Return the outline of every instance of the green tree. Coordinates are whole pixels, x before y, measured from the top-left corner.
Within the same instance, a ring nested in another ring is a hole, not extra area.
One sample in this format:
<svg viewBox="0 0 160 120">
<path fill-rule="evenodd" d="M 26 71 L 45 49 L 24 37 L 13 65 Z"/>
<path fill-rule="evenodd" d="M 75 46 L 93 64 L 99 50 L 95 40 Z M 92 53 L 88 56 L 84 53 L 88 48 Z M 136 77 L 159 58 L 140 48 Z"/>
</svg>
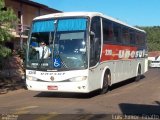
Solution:
<svg viewBox="0 0 160 120">
<path fill-rule="evenodd" d="M 10 37 L 14 37 L 11 34 L 11 29 L 14 29 L 18 20 L 17 17 L 14 13 L 14 11 L 10 8 L 5 8 L 4 0 L 0 0 L 0 63 L 2 59 L 7 57 L 11 54 L 11 50 L 9 48 L 5 47 L 4 43 L 10 40 L 12 38 Z"/>
</svg>

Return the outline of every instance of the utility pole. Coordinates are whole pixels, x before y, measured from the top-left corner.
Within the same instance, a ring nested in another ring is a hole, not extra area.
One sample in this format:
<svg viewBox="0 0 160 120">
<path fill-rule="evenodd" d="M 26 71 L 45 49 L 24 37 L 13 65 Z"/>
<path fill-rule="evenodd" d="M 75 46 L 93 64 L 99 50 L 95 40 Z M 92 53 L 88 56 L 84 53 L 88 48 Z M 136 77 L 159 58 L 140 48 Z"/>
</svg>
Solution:
<svg viewBox="0 0 160 120">
<path fill-rule="evenodd" d="M 23 33 L 23 5 L 24 4 L 20 3 L 20 11 L 18 11 L 18 17 L 20 20 L 20 35 L 19 33 L 20 37 L 20 48 L 22 51 L 23 47 L 23 35 L 22 37 Z"/>
</svg>

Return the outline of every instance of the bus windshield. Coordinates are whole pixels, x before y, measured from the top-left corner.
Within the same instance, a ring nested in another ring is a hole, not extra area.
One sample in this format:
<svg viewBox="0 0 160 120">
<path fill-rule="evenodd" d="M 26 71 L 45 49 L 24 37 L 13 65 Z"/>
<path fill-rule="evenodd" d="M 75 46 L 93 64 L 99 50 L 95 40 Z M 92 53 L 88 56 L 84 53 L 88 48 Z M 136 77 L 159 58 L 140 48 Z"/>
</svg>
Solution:
<svg viewBox="0 0 160 120">
<path fill-rule="evenodd" d="M 87 68 L 87 52 L 86 41 L 87 23 L 87 19 L 85 18 L 79 18 L 75 17 L 77 18 L 68 18 L 41 20 L 33 21 L 32 27 L 28 43 L 26 66 L 27 68 L 38 69 L 47 69 L 45 70 L 51 69 L 55 70 L 64 69 L 69 69 L 67 70 L 74 69 L 83 69 Z"/>
</svg>

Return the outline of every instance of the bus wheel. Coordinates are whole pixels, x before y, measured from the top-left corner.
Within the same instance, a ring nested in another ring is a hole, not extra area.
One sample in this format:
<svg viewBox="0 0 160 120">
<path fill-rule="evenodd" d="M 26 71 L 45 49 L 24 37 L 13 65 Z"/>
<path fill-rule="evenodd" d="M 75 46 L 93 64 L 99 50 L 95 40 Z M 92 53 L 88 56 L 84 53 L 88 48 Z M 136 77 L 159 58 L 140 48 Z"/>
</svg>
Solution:
<svg viewBox="0 0 160 120">
<path fill-rule="evenodd" d="M 109 82 L 111 78 L 110 72 L 108 71 L 106 71 L 106 72 L 103 79 L 103 86 L 100 92 L 100 94 L 104 94 L 108 91 L 109 83 Z"/>
<path fill-rule="evenodd" d="M 141 66 L 139 65 L 136 78 L 135 77 L 135 81 L 139 81 L 141 78 Z"/>
</svg>

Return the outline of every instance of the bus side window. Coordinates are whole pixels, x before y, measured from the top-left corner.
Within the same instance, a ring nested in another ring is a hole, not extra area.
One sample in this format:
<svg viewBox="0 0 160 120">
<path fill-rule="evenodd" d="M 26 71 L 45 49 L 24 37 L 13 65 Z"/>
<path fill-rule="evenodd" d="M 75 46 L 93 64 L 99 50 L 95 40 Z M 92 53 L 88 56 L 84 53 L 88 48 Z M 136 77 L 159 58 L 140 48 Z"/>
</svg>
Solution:
<svg viewBox="0 0 160 120">
<path fill-rule="evenodd" d="M 130 38 L 129 29 L 127 27 L 123 27 L 122 32 L 122 36 L 123 44 L 128 45 L 130 45 Z"/>
<path fill-rule="evenodd" d="M 113 42 L 114 35 L 113 37 L 114 34 L 113 31 L 112 21 L 111 23 L 109 20 L 104 20 L 103 18 L 103 36 L 104 42 Z"/>
<path fill-rule="evenodd" d="M 135 45 L 136 44 L 135 41 L 135 31 L 134 30 L 130 30 L 130 41 L 131 45 Z"/>
<path fill-rule="evenodd" d="M 121 43 L 121 25 L 114 23 L 113 22 L 113 26 L 114 36 L 114 42 L 119 43 Z"/>
<path fill-rule="evenodd" d="M 136 32 L 136 45 L 139 45 L 140 47 L 142 39 L 141 38 L 141 34 L 138 32 Z"/>
<path fill-rule="evenodd" d="M 100 58 L 101 44 L 101 23 L 100 19 L 101 21 L 100 17 L 93 17 L 91 23 L 91 30 L 94 35 L 95 36 L 91 35 L 90 44 L 90 66 L 94 66 L 95 65 L 99 62 Z"/>
</svg>

